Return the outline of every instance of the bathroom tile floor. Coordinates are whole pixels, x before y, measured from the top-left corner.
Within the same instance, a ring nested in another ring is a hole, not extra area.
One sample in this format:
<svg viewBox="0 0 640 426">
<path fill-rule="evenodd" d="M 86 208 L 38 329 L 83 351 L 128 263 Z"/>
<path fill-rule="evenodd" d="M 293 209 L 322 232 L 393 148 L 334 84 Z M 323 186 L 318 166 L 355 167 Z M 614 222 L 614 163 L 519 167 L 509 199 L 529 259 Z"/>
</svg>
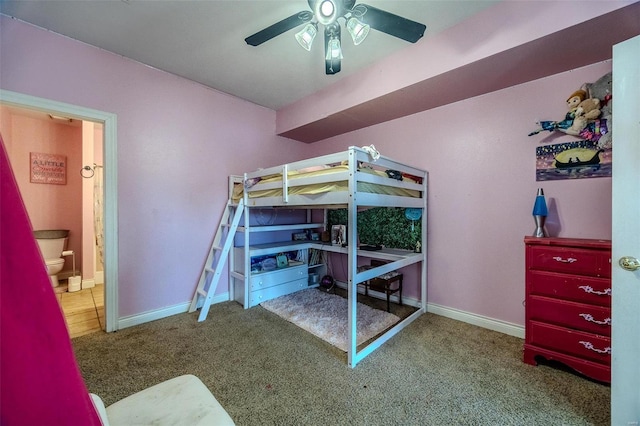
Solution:
<svg viewBox="0 0 640 426">
<path fill-rule="evenodd" d="M 100 331 L 105 330 L 104 311 L 104 285 L 100 284 L 92 288 L 85 289 L 75 292 L 66 292 L 56 293 L 59 302 L 67 324 L 71 338 L 78 337 L 83 335 Z"/>
</svg>

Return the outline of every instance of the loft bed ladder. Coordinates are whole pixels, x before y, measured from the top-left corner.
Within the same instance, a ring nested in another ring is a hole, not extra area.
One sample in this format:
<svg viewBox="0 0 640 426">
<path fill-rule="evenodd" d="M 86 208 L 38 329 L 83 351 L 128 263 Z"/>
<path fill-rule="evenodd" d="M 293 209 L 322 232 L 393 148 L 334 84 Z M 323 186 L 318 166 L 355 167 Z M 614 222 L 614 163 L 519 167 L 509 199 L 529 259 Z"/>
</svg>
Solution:
<svg viewBox="0 0 640 426">
<path fill-rule="evenodd" d="M 231 197 L 227 202 L 224 212 L 210 248 L 208 257 L 204 265 L 198 284 L 197 288 L 190 305 L 189 312 L 193 312 L 200 307 L 199 322 L 205 321 L 222 273 L 223 267 L 228 258 L 238 226 L 244 210 L 244 200 L 240 199 L 237 205 L 232 203 Z"/>
</svg>

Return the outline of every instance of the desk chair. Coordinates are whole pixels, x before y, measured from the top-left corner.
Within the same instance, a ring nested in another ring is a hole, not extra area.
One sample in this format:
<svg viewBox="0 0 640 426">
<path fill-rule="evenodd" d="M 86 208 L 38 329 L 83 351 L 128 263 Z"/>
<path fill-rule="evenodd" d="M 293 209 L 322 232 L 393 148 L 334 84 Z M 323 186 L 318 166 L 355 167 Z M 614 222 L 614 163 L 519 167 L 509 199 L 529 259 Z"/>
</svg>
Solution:
<svg viewBox="0 0 640 426">
<path fill-rule="evenodd" d="M 390 296 L 393 294 L 398 293 L 399 304 L 402 306 L 402 292 L 403 274 L 397 271 L 392 271 L 376 277 L 361 283 L 361 284 L 365 286 L 365 296 L 368 296 L 368 291 L 370 287 L 373 290 L 383 292 L 386 294 L 387 308 L 387 312 L 390 312 Z M 360 267 L 362 271 L 383 265 L 389 262 L 375 259 L 371 259 L 371 264 Z"/>
</svg>

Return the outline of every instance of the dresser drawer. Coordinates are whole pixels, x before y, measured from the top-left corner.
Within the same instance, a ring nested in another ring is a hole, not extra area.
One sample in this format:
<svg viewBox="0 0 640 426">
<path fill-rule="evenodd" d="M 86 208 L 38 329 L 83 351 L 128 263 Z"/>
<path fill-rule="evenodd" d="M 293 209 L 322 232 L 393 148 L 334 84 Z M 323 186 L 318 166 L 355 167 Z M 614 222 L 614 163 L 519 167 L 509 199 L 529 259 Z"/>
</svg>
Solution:
<svg viewBox="0 0 640 426">
<path fill-rule="evenodd" d="M 528 268 L 534 270 L 540 270 L 598 277 L 611 277 L 610 252 L 603 250 L 593 250 L 568 247 L 544 246 L 532 246 L 528 247 Z"/>
<path fill-rule="evenodd" d="M 304 278 L 299 280 L 289 282 L 282 284 L 276 285 L 263 289 L 251 292 L 249 296 L 249 303 L 250 307 L 255 306 L 265 301 L 270 300 L 285 295 L 301 290 L 308 287 L 308 278 Z"/>
<path fill-rule="evenodd" d="M 527 272 L 527 278 L 528 294 L 533 295 L 547 296 L 574 301 L 588 303 L 603 306 L 610 307 L 611 303 L 611 280 L 604 278 L 595 278 L 583 276 L 553 273 L 531 270 Z"/>
<path fill-rule="evenodd" d="M 611 343 L 608 337 L 569 329 L 553 325 L 541 323 L 536 321 L 527 321 L 528 343 L 540 347 L 594 361 L 610 365 L 611 355 Z"/>
<path fill-rule="evenodd" d="M 611 313 L 609 308 L 543 297 L 532 296 L 527 301 L 527 319 L 539 321 L 558 325 L 607 336 L 610 336 L 611 330 Z"/>
<path fill-rule="evenodd" d="M 299 265 L 301 266 L 290 267 L 261 273 L 252 275 L 250 281 L 250 291 L 254 291 L 267 288 L 284 283 L 301 279 L 308 279 L 308 269 L 307 265 Z"/>
</svg>

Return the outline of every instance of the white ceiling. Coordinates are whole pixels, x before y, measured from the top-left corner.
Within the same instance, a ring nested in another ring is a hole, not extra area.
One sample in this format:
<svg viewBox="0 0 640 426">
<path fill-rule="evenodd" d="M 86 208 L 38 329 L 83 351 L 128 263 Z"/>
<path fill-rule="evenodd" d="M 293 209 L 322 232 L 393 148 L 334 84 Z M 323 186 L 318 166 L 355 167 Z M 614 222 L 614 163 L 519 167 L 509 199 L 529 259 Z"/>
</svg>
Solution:
<svg viewBox="0 0 640 426">
<path fill-rule="evenodd" d="M 322 38 L 318 37 L 309 53 L 301 48 L 294 38 L 295 28 L 257 47 L 246 45 L 244 38 L 276 22 L 303 10 L 309 10 L 307 0 L 222 0 L 196 1 L 102 0 L 8 1 L 0 0 L 1 13 L 174 74 L 275 110 L 307 96 L 408 46 L 408 42 L 374 30 L 361 45 L 355 47 L 344 29 L 342 71 L 335 75 L 325 75 Z M 417 43 L 426 43 L 430 37 L 492 5 L 498 1 L 468 0 L 363 0 L 367 4 L 427 25 L 425 36 Z"/>
</svg>

